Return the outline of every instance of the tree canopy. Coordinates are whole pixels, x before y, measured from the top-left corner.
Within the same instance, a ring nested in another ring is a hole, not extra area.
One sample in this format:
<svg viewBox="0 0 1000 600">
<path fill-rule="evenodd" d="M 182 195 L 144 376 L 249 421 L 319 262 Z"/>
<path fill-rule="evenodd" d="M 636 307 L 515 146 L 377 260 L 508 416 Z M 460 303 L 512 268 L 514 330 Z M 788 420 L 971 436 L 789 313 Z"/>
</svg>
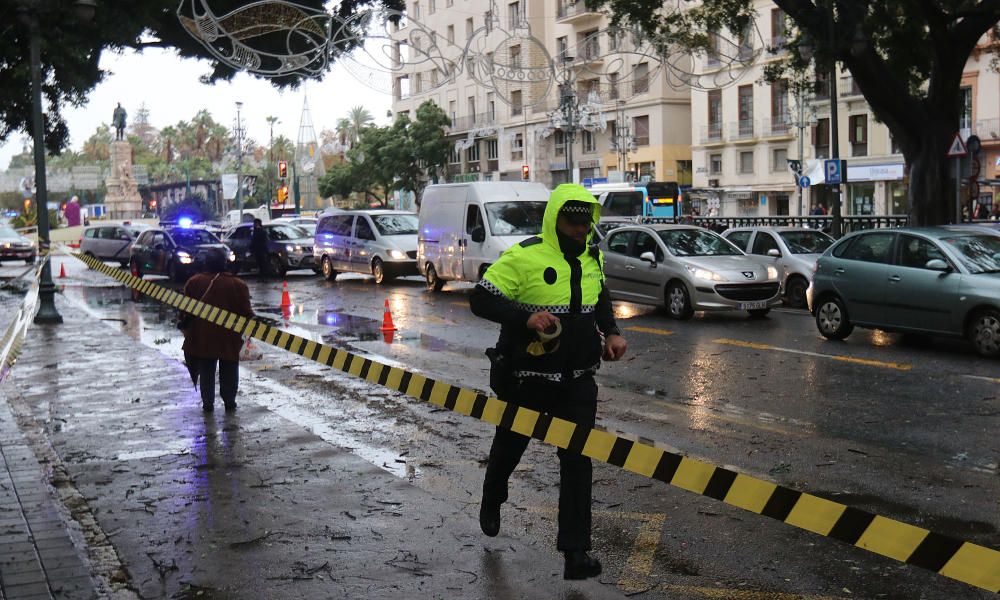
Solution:
<svg viewBox="0 0 1000 600">
<path fill-rule="evenodd" d="M 16 132 L 30 132 L 32 108 L 30 67 L 28 63 L 29 27 L 21 12 L 21 6 L 43 6 L 35 12 L 40 30 L 42 72 L 47 75 L 43 88 L 45 107 L 45 143 L 49 152 L 57 154 L 67 146 L 69 132 L 60 108 L 65 105 L 79 106 L 85 104 L 89 93 L 107 74 L 98 67 L 103 51 L 119 52 L 129 49 L 140 50 L 151 47 L 173 48 L 181 58 L 208 59 L 210 68 L 202 80 L 207 83 L 231 79 L 236 73 L 232 68 L 215 60 L 199 42 L 189 35 L 177 18 L 177 0 L 148 0 L 125 2 L 99 2 L 93 21 L 83 22 L 74 17 L 74 0 L 51 0 L 27 3 L 8 0 L 0 3 L 0 23 L 4 23 L 0 43 L 0 101 L 0 142 Z M 341 0 L 336 11 L 341 18 L 349 17 L 372 5 L 402 11 L 404 0 Z M 212 9 L 219 15 L 248 4 L 243 0 L 213 0 Z M 301 78 L 296 75 L 272 79 L 272 84 L 281 87 L 297 85 Z M 313 9 L 323 9 L 327 3 L 323 0 L 295 0 L 296 4 Z M 285 41 L 277 36 L 273 41 L 275 51 L 282 49 Z M 339 52 L 350 50 L 345 41 L 335 50 Z"/>
<path fill-rule="evenodd" d="M 960 123 L 960 82 L 969 56 L 988 32 L 988 51 L 996 53 L 1000 40 L 1000 0 L 773 0 L 795 27 L 784 43 L 790 55 L 778 68 L 768 69 L 769 78 L 806 75 L 811 68 L 828 72 L 834 62 L 842 64 L 851 74 L 877 119 L 885 123 L 902 151 L 910 171 L 911 214 L 919 225 L 947 222 L 954 201 L 948 193 L 946 150 Z M 753 0 L 706 0 L 683 12 L 664 10 L 663 0 L 587 0 L 588 7 L 611 9 L 614 22 L 632 24 L 665 43 L 672 43 L 698 50 L 707 50 L 711 41 L 708 32 L 742 31 L 755 17 Z"/>
</svg>

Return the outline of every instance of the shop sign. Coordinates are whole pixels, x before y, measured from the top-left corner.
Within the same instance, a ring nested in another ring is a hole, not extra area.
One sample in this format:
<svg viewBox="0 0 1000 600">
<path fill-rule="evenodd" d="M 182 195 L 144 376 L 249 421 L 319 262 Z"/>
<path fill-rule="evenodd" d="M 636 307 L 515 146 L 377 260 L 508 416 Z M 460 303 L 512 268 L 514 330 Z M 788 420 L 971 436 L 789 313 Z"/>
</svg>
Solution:
<svg viewBox="0 0 1000 600">
<path fill-rule="evenodd" d="M 902 180 L 904 173 L 904 164 L 891 164 L 889 165 L 851 165 L 850 175 L 851 181 L 868 181 L 891 180 Z"/>
</svg>

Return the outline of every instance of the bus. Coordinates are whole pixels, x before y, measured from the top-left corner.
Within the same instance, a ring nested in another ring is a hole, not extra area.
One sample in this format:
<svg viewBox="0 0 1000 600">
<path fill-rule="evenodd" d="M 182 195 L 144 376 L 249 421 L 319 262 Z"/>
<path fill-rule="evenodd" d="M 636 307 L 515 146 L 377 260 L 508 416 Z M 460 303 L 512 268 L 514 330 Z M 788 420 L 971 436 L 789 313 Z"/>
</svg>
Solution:
<svg viewBox="0 0 1000 600">
<path fill-rule="evenodd" d="M 646 217 L 676 219 L 680 216 L 680 190 L 677 182 L 639 181 L 641 182 L 596 184 L 589 188 L 602 205 L 602 218 L 606 217 L 625 218 Z"/>
</svg>

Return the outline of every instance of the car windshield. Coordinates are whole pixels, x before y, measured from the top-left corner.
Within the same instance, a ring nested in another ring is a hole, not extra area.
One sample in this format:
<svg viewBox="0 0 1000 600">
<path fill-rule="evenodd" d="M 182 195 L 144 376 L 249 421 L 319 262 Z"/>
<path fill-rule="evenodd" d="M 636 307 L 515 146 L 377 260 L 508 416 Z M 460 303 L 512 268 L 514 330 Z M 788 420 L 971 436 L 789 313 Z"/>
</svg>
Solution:
<svg viewBox="0 0 1000 600">
<path fill-rule="evenodd" d="M 685 257 L 692 256 L 739 256 L 743 253 L 729 242 L 717 234 L 701 229 L 674 229 L 659 231 L 659 235 L 673 256 Z"/>
<path fill-rule="evenodd" d="M 789 231 L 778 233 L 793 254 L 821 254 L 834 242 L 833 238 L 826 234 L 818 231 Z"/>
<path fill-rule="evenodd" d="M 374 215 L 372 218 L 376 227 L 381 235 L 413 235 L 417 234 L 418 226 L 418 220 L 416 215 L 410 214 L 402 215 Z"/>
<path fill-rule="evenodd" d="M 291 225 L 275 225 L 268 228 L 270 239 L 280 241 L 292 240 L 310 237 L 310 235 L 304 230 L 299 227 Z"/>
<path fill-rule="evenodd" d="M 176 229 L 169 232 L 177 245 L 184 246 L 189 245 L 212 244 L 220 243 L 216 236 L 204 230 L 194 229 Z"/>
<path fill-rule="evenodd" d="M 485 205 L 491 232 L 497 236 L 523 236 L 536 235 L 541 232 L 546 203 L 545 201 L 513 201 L 509 202 L 490 202 Z"/>
<path fill-rule="evenodd" d="M 1000 273 L 1000 236 L 984 234 L 982 235 L 973 235 L 944 238 L 941 240 L 953 248 L 961 260 L 962 264 L 973 274 L 986 273 Z"/>
<path fill-rule="evenodd" d="M 301 229 L 307 233 L 307 237 L 314 237 L 315 235 L 316 223 L 301 223 L 296 226 Z"/>
</svg>

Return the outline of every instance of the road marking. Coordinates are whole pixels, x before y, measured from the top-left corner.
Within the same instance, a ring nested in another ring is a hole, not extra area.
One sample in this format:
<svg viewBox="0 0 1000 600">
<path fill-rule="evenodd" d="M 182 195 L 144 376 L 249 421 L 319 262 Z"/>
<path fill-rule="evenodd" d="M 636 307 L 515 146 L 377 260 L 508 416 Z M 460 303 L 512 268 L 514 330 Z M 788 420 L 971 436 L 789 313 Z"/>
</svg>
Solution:
<svg viewBox="0 0 1000 600">
<path fill-rule="evenodd" d="M 976 380 L 983 381 L 1000 384 L 1000 378 L 996 378 L 983 376 L 969 375 L 962 375 L 963 377 Z"/>
<path fill-rule="evenodd" d="M 840 600 L 846 597 L 807 595 L 766 591 L 743 590 L 728 588 L 719 588 L 665 584 L 661 584 L 647 591 L 659 590 L 665 592 L 672 592 L 676 594 L 722 600 Z"/>
<path fill-rule="evenodd" d="M 639 592 L 645 588 L 652 571 L 655 551 L 659 545 L 666 517 L 664 513 L 648 515 L 638 514 L 643 522 L 631 548 L 618 583 L 618 587 L 628 593 Z"/>
<path fill-rule="evenodd" d="M 672 335 L 674 332 L 667 330 L 654 328 L 638 326 L 630 326 L 625 328 L 625 330 L 660 335 Z"/>
<path fill-rule="evenodd" d="M 787 348 L 778 347 L 770 345 L 723 338 L 720 338 L 712 341 L 720 344 L 760 350 L 768 350 L 809 356 L 875 367 L 892 369 L 903 371 L 908 371 L 912 369 L 912 364 L 900 363 L 836 355 L 832 355 Z"/>
</svg>

